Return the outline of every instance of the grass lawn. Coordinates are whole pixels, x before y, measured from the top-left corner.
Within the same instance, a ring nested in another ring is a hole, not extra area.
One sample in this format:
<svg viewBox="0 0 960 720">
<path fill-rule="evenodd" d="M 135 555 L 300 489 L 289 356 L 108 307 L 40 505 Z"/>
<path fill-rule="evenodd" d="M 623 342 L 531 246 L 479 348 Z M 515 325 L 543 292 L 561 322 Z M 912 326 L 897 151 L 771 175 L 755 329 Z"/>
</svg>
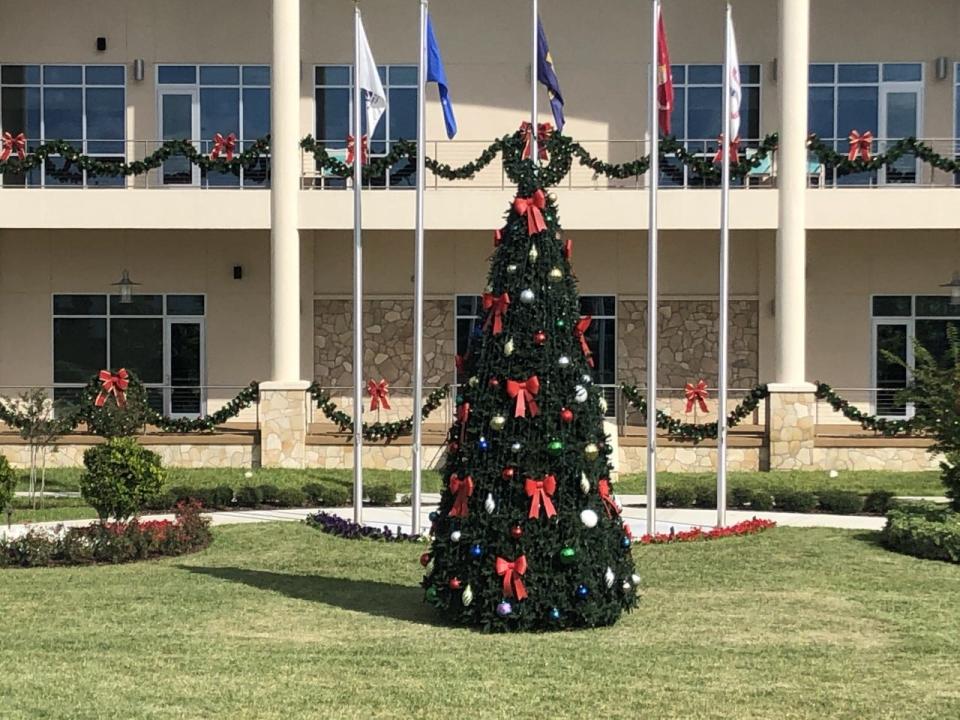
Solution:
<svg viewBox="0 0 960 720">
<path fill-rule="evenodd" d="M 473 718 L 614 717 L 771 718 L 880 717 L 943 718 L 960 716 L 960 691 L 953 680 L 960 672 L 960 567 L 888 553 L 866 535 L 834 530 L 778 529 L 759 536 L 695 544 L 638 548 L 635 552 L 645 587 L 640 609 L 612 628 L 558 634 L 495 636 L 439 625 L 418 590 L 420 545 L 390 545 L 333 539 L 297 523 L 218 528 L 213 547 L 196 555 L 128 566 L 4 571 L 0 587 L 0 715 L 5 718 L 299 718 L 434 717 Z"/>
</svg>

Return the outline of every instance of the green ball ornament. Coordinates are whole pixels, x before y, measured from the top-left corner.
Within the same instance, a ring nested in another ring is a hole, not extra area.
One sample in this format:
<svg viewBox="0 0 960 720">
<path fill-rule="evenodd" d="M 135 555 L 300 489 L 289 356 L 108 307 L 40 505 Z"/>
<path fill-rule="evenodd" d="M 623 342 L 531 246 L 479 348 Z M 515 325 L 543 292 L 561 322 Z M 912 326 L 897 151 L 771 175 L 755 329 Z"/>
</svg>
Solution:
<svg viewBox="0 0 960 720">
<path fill-rule="evenodd" d="M 425 595 L 428 602 L 432 603 L 436 602 L 437 598 L 437 591 L 436 587 L 432 586 L 427 589 Z"/>
<path fill-rule="evenodd" d="M 565 323 L 564 319 L 560 318 L 559 317 L 556 321 L 556 327 L 561 329 L 565 327 Z"/>
<path fill-rule="evenodd" d="M 464 401 L 464 396 L 462 395 L 457 395 L 455 399 L 456 404 L 459 405 L 463 403 Z"/>
<path fill-rule="evenodd" d="M 571 547 L 564 547 L 560 552 L 560 559 L 563 564 L 571 564 L 574 560 L 576 555 L 576 551 Z"/>
<path fill-rule="evenodd" d="M 555 453 L 559 453 L 564 449 L 564 445 L 562 441 L 554 439 L 549 442 L 547 447 L 550 452 Z"/>
</svg>

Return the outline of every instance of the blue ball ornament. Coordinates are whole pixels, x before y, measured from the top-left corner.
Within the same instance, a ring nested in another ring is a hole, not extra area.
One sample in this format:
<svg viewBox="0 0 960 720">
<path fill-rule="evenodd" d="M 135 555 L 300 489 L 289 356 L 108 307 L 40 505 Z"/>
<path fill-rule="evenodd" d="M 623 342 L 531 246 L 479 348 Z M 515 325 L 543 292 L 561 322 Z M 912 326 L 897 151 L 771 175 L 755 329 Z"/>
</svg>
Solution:
<svg viewBox="0 0 960 720">
<path fill-rule="evenodd" d="M 577 598 L 581 600 L 585 600 L 589 595 L 589 589 L 585 584 L 580 584 L 576 589 L 575 593 Z"/>
<path fill-rule="evenodd" d="M 439 518 L 439 513 L 436 511 L 431 511 L 428 517 L 431 522 L 436 522 Z"/>
<path fill-rule="evenodd" d="M 513 613 L 512 612 L 513 608 L 510 602 L 504 600 L 497 605 L 496 610 L 497 614 L 501 617 L 506 617 Z"/>
<path fill-rule="evenodd" d="M 476 559 L 481 557 L 483 554 L 483 550 L 481 544 L 472 544 L 469 550 L 471 557 Z"/>
<path fill-rule="evenodd" d="M 625 536 L 621 538 L 621 547 L 624 549 L 628 549 L 630 548 L 632 543 L 630 538 L 626 536 Z"/>
<path fill-rule="evenodd" d="M 473 335 L 476 337 L 481 337 L 483 334 L 483 327 L 481 323 L 476 323 L 473 327 Z"/>
<path fill-rule="evenodd" d="M 549 618 L 553 621 L 559 621 L 561 617 L 561 613 L 559 609 L 554 607 L 549 610 Z"/>
<path fill-rule="evenodd" d="M 478 441 L 477 446 L 480 451 L 487 451 L 489 448 L 489 441 L 485 437 L 481 436 Z"/>
</svg>

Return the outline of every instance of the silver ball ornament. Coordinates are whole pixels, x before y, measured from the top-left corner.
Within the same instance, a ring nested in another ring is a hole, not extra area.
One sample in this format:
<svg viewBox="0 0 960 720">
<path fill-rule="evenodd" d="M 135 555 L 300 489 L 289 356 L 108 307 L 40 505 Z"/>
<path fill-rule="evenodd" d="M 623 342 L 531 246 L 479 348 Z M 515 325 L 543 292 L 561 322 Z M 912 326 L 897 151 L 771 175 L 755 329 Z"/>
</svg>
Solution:
<svg viewBox="0 0 960 720">
<path fill-rule="evenodd" d="M 586 528 L 593 528 L 597 525 L 599 518 L 596 512 L 591 509 L 585 509 L 580 514 L 581 521 Z"/>
<path fill-rule="evenodd" d="M 461 531 L 457 530 L 451 532 L 450 537 L 451 542 L 459 542 L 462 536 Z"/>
<path fill-rule="evenodd" d="M 574 398 L 575 402 L 580 403 L 584 403 L 588 398 L 588 392 L 586 388 L 582 385 L 576 385 Z"/>
<path fill-rule="evenodd" d="M 563 368 L 569 367 L 571 361 L 569 357 L 565 355 L 561 355 L 558 359 L 558 365 Z"/>
<path fill-rule="evenodd" d="M 535 294 L 532 289 L 527 288 L 521 291 L 520 298 L 521 302 L 525 304 L 530 304 L 534 302 L 535 298 Z"/>
</svg>

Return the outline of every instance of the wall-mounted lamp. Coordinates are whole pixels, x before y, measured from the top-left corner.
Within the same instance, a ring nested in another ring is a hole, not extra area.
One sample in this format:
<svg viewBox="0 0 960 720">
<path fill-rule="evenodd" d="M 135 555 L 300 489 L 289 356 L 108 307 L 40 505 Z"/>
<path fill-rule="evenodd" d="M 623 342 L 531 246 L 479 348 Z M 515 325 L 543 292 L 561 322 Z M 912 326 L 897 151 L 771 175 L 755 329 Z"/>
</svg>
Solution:
<svg viewBox="0 0 960 720">
<path fill-rule="evenodd" d="M 241 280 L 243 277 L 243 266 L 239 264 L 233 266 L 233 278 L 236 280 Z"/>
<path fill-rule="evenodd" d="M 143 58 L 138 58 L 133 61 L 133 73 L 135 81 L 143 81 L 145 76 L 145 64 Z"/>
<path fill-rule="evenodd" d="M 107 42 L 106 37 L 101 36 L 96 38 L 96 50 L 99 52 L 105 52 L 107 48 Z"/>
<path fill-rule="evenodd" d="M 944 56 L 936 57 L 935 64 L 935 75 L 938 80 L 946 80 L 949 74 L 949 59 Z"/>
<path fill-rule="evenodd" d="M 955 306 L 960 305 L 960 271 L 954 271 L 951 281 L 940 285 L 939 287 L 950 288 L 951 292 L 951 297 L 950 302 L 951 306 Z"/>
<path fill-rule="evenodd" d="M 132 302 L 133 288 L 141 283 L 134 282 L 130 279 L 128 271 L 129 270 L 123 269 L 120 281 L 111 284 L 119 289 L 120 304 L 131 304 Z"/>
</svg>

